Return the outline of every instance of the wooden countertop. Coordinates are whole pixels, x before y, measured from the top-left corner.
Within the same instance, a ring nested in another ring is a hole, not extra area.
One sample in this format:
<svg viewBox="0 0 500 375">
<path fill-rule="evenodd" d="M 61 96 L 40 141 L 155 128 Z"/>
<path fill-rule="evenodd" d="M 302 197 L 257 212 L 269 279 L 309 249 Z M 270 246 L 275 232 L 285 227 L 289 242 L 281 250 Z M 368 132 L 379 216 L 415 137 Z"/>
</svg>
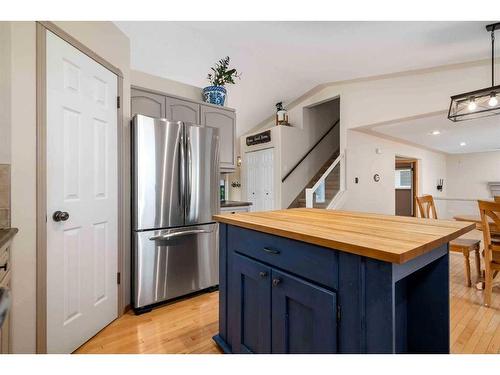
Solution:
<svg viewBox="0 0 500 375">
<path fill-rule="evenodd" d="M 214 219 L 219 222 L 267 233 L 376 259 L 399 264 L 404 263 L 444 244 L 474 229 L 475 223 L 374 214 L 332 210 L 299 208 L 285 210 L 214 215 Z"/>
</svg>

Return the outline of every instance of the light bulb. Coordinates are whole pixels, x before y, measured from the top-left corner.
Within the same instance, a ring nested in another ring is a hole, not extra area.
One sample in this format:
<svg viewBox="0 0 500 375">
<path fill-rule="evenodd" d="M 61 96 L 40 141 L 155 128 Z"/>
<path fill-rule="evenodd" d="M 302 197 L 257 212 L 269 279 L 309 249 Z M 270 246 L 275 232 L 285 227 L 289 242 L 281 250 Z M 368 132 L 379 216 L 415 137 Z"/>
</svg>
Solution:
<svg viewBox="0 0 500 375">
<path fill-rule="evenodd" d="M 466 142 L 460 142 L 460 146 L 463 146 L 461 147 L 466 146 Z"/>
<path fill-rule="evenodd" d="M 491 107 L 493 107 L 497 105 L 498 103 L 498 99 L 496 97 L 496 93 L 492 93 L 490 98 L 488 102 L 488 105 Z"/>
<path fill-rule="evenodd" d="M 470 111 L 474 111 L 477 107 L 477 106 L 474 99 L 471 99 L 468 105 L 468 110 Z"/>
</svg>

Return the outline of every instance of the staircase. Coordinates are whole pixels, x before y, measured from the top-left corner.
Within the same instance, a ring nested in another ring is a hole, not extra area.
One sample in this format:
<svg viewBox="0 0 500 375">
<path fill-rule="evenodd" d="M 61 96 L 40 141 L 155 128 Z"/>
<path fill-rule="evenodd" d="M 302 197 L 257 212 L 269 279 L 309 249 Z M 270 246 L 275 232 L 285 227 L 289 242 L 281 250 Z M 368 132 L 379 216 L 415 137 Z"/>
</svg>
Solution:
<svg viewBox="0 0 500 375">
<path fill-rule="evenodd" d="M 289 208 L 302 208 L 306 207 L 306 189 L 311 188 L 316 184 L 340 154 L 338 149 L 323 165 L 295 199 L 290 205 Z M 340 190 L 340 168 L 334 168 L 325 181 L 325 197 L 327 197 L 324 203 L 314 203 L 314 208 L 327 208 L 330 203 L 329 197 L 334 197 L 336 193 Z"/>
</svg>

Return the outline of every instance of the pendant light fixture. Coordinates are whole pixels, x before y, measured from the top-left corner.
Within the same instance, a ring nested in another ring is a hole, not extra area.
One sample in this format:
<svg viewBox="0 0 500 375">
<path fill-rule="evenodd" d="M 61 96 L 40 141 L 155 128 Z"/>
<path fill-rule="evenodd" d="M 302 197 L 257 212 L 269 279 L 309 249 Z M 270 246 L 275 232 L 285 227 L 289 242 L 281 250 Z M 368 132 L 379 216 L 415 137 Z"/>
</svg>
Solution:
<svg viewBox="0 0 500 375">
<path fill-rule="evenodd" d="M 494 81 L 494 56 L 495 34 L 496 29 L 500 30 L 500 23 L 494 23 L 496 24 L 487 25 L 486 30 L 491 33 L 491 87 L 486 88 L 452 96 L 449 109 L 448 116 L 450 120 L 455 122 L 496 115 L 500 115 L 500 85 L 495 86 Z"/>
</svg>

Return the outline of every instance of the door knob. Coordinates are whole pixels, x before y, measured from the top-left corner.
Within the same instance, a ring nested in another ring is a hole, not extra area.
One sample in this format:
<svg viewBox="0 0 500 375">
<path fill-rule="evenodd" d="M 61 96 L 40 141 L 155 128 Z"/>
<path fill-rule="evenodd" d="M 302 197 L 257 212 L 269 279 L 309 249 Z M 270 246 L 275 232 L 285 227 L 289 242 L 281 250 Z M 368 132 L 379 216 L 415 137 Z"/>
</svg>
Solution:
<svg viewBox="0 0 500 375">
<path fill-rule="evenodd" d="M 261 271 L 259 274 L 260 277 L 263 278 L 267 276 L 267 272 L 265 272 Z"/>
<path fill-rule="evenodd" d="M 69 218 L 69 214 L 68 212 L 60 211 L 55 211 L 52 217 L 54 221 L 58 222 L 63 221 L 67 221 Z"/>
<path fill-rule="evenodd" d="M 274 278 L 272 281 L 272 285 L 275 287 L 279 286 L 277 285 L 280 284 L 282 280 L 279 278 Z"/>
</svg>

